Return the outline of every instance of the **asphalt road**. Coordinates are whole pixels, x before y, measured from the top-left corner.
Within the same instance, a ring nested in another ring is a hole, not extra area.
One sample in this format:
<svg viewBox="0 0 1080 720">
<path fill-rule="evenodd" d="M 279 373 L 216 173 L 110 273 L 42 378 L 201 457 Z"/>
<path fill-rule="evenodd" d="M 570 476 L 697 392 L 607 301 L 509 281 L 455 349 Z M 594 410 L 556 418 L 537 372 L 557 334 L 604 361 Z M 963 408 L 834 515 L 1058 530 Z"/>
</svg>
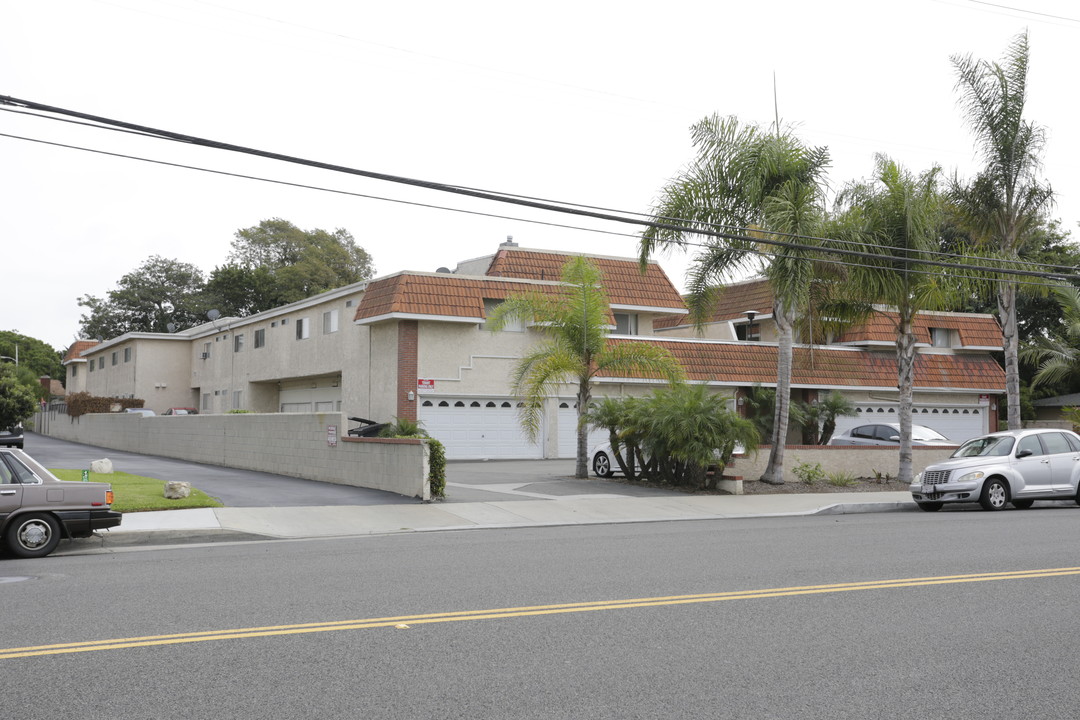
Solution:
<svg viewBox="0 0 1080 720">
<path fill-rule="evenodd" d="M 23 718 L 575 718 L 903 719 L 1076 718 L 1080 688 L 1073 678 L 1080 508 L 1049 508 L 997 513 L 909 513 L 432 533 L 320 541 L 246 543 L 0 561 L 0 591 L 6 610 L 0 651 L 4 716 Z"/>
</svg>

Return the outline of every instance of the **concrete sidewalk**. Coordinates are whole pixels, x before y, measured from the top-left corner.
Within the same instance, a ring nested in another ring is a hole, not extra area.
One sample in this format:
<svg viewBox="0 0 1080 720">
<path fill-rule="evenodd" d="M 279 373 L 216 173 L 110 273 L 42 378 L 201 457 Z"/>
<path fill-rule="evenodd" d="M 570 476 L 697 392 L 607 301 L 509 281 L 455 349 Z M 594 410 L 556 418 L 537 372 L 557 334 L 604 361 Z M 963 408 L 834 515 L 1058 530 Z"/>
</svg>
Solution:
<svg viewBox="0 0 1080 720">
<path fill-rule="evenodd" d="M 902 511 L 916 508 L 907 492 L 728 495 L 562 499 L 547 501 L 510 501 L 361 506 L 294 507 L 234 507 L 134 513 L 125 514 L 121 527 L 99 532 L 99 537 L 77 542 L 113 545 L 172 544 L 236 540 L 322 538 L 431 531 L 624 523 Z"/>
</svg>

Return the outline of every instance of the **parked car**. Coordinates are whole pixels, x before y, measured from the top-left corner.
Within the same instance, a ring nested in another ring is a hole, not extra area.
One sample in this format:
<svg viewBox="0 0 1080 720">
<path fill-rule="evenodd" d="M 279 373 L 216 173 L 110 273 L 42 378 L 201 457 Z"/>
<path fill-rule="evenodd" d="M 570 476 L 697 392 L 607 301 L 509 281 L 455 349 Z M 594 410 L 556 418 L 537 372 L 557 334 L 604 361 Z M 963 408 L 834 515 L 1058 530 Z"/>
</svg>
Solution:
<svg viewBox="0 0 1080 720">
<path fill-rule="evenodd" d="M 24 437 L 22 425 L 18 425 L 0 431 L 0 446 L 15 447 L 20 449 L 24 447 Z"/>
<path fill-rule="evenodd" d="M 607 478 L 611 477 L 617 472 L 622 472 L 612 450 L 610 441 L 596 447 L 590 455 L 593 472 L 599 477 Z M 629 461 L 625 446 L 619 451 L 623 455 L 624 463 Z M 744 452 L 743 446 L 736 446 L 733 454 L 739 454 Z M 715 469 L 711 465 L 710 468 Z"/>
<path fill-rule="evenodd" d="M 115 527 L 121 524 L 122 514 L 111 510 L 113 492 L 109 483 L 61 481 L 23 451 L 18 449 L 0 448 L 0 542 L 9 554 L 24 558 L 44 557 L 54 550 L 62 537 L 88 537 L 96 530 Z"/>
<path fill-rule="evenodd" d="M 198 414 L 198 409 L 191 407 L 172 407 L 163 412 L 162 415 L 193 415 Z"/>
<path fill-rule="evenodd" d="M 1078 486 L 1080 479 L 1080 436 L 1070 431 L 1051 429 L 1028 429 L 993 433 L 969 440 L 959 447 L 948 460 L 930 465 L 917 475 L 909 488 L 916 503 L 924 511 L 938 511 L 946 503 L 963 503 L 978 502 L 985 510 L 1002 510 L 1010 501 L 1016 509 L 1028 509 L 1037 500 L 1063 499 L 1080 501 Z"/>
<path fill-rule="evenodd" d="M 130 414 L 138 414 L 144 416 L 155 416 L 155 412 L 151 409 L 145 408 L 127 408 L 126 412 Z"/>
<path fill-rule="evenodd" d="M 872 423 L 854 427 L 833 436 L 829 441 L 828 445 L 885 445 L 898 446 L 900 439 L 900 423 Z M 955 447 L 959 445 L 933 429 L 920 425 L 912 424 L 912 446 L 948 446 Z"/>
</svg>

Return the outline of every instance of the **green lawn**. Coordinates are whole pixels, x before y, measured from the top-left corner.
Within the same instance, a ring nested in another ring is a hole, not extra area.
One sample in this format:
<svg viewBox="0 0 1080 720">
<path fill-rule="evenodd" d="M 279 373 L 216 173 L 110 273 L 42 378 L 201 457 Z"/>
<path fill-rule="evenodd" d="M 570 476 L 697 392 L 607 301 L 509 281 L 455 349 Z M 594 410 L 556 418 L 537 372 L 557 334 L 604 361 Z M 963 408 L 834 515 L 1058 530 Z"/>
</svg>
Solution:
<svg viewBox="0 0 1080 720">
<path fill-rule="evenodd" d="M 89 481 L 110 483 L 115 494 L 112 509 L 121 512 L 132 512 L 211 507 L 223 507 L 221 502 L 194 488 L 188 498 L 174 500 L 165 498 L 163 494 L 164 482 L 158 479 L 119 472 L 101 474 L 90 472 Z M 60 469 L 51 469 L 52 473 L 61 480 L 82 481 L 82 470 Z"/>
</svg>

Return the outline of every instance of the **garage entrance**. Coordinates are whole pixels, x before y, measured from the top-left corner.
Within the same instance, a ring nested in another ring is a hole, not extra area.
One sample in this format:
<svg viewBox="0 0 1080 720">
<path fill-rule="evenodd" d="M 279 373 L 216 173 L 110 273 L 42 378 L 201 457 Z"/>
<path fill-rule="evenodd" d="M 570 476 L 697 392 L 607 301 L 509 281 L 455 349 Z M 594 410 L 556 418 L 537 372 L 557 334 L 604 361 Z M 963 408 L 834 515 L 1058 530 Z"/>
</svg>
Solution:
<svg viewBox="0 0 1080 720">
<path fill-rule="evenodd" d="M 544 427 L 540 433 L 538 442 L 530 442 L 520 425 L 517 400 L 512 398 L 435 398 L 427 397 L 420 403 L 419 418 L 423 428 L 433 437 L 445 444 L 447 459 L 543 459 Z"/>
</svg>

